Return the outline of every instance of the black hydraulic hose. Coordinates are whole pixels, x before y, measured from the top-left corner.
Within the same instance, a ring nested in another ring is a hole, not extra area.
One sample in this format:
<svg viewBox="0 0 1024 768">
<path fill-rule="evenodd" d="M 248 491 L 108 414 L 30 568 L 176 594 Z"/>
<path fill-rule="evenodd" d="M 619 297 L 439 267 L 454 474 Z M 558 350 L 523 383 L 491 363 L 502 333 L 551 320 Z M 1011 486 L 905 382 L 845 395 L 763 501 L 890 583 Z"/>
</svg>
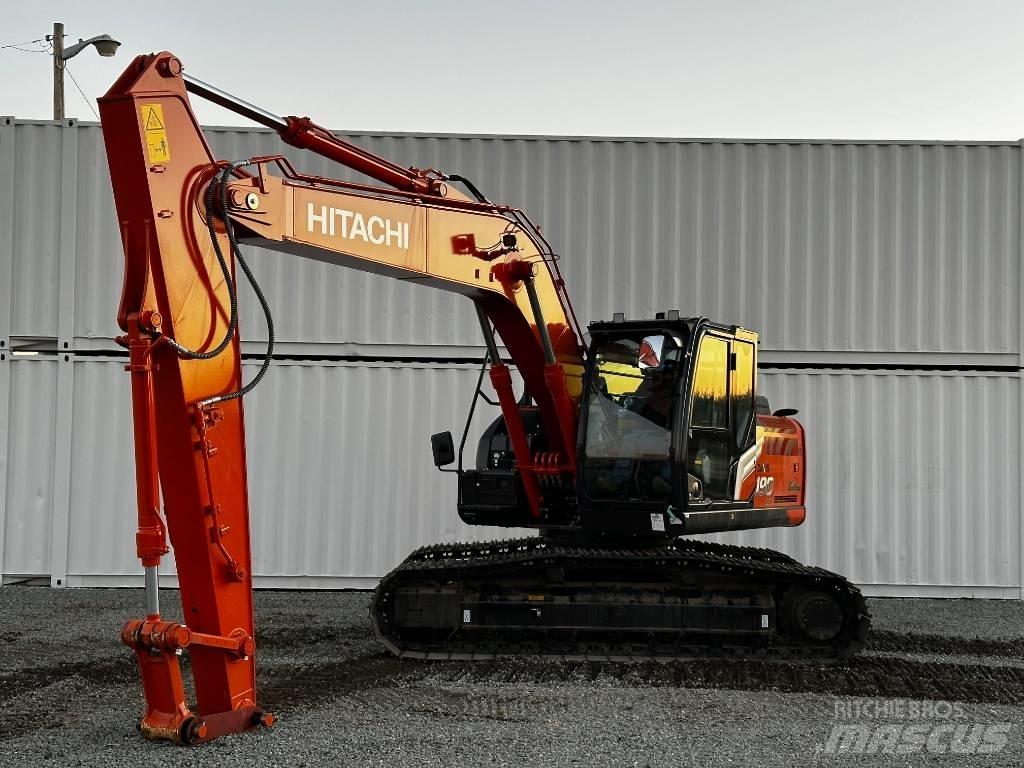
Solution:
<svg viewBox="0 0 1024 768">
<path fill-rule="evenodd" d="M 469 432 L 474 415 L 478 399 L 481 395 L 482 382 L 490 360 L 490 353 L 485 351 L 481 365 L 475 392 L 467 417 L 459 446 L 458 469 L 460 473 L 463 471 L 463 455 Z"/>
<path fill-rule="evenodd" d="M 206 360 L 219 356 L 227 347 L 234 336 L 237 325 L 237 293 L 227 262 L 222 252 L 216 230 L 214 215 L 214 194 L 215 186 L 212 179 L 205 195 L 205 209 L 208 229 L 215 254 L 222 272 L 229 295 L 229 322 L 224 337 L 214 349 L 202 352 L 189 349 L 169 336 L 164 336 L 166 343 L 174 349 L 180 357 L 187 359 Z M 222 201 L 222 209 L 226 212 L 228 204 L 227 179 L 234 170 L 248 163 L 240 162 L 226 166 L 219 178 Z M 225 214 L 225 224 L 231 241 L 232 229 L 229 220 Z"/>
<path fill-rule="evenodd" d="M 458 174 L 449 174 L 444 177 L 449 180 L 460 182 L 466 186 L 472 194 L 476 197 L 478 202 L 485 203 L 491 203 L 470 180 L 463 176 Z"/>
<path fill-rule="evenodd" d="M 201 406 L 230 400 L 242 397 L 253 389 L 262 380 L 270 366 L 272 360 L 275 340 L 275 331 L 271 311 L 267 300 L 246 262 L 242 256 L 234 240 L 233 228 L 226 217 L 229 234 L 234 254 L 236 259 L 252 288 L 263 310 L 267 324 L 268 338 L 266 350 L 259 370 L 252 380 L 235 392 L 211 398 L 202 402 Z"/>
<path fill-rule="evenodd" d="M 266 319 L 268 332 L 268 343 L 260 369 L 254 378 L 237 391 L 208 398 L 199 402 L 198 407 L 203 408 L 217 403 L 239 398 L 251 391 L 261 380 L 269 368 L 273 354 L 275 335 L 272 314 L 267 300 L 240 251 L 233 225 L 228 214 L 229 202 L 227 182 L 231 174 L 238 168 L 249 165 L 250 161 L 246 160 L 230 164 L 224 168 L 219 177 L 219 187 L 221 194 L 221 207 L 225 229 L 232 254 L 252 288 L 262 308 Z M 234 337 L 237 327 L 237 293 L 235 284 L 218 239 L 214 218 L 214 185 L 211 181 L 205 196 L 205 203 L 208 229 L 215 254 L 224 277 L 229 296 L 229 323 L 224 337 L 215 348 L 206 352 L 198 352 L 185 347 L 169 337 L 164 337 L 167 343 L 183 358 L 203 360 L 212 359 L 223 352 Z"/>
</svg>

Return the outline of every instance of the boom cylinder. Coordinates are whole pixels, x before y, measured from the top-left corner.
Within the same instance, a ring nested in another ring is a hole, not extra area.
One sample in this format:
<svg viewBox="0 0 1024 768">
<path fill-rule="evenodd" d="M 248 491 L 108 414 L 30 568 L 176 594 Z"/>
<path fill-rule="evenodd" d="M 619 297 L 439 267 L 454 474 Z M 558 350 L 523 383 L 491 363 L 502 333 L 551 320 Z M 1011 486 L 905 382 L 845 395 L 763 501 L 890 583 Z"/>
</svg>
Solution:
<svg viewBox="0 0 1024 768">
<path fill-rule="evenodd" d="M 489 359 L 492 364 L 500 362 L 500 358 L 493 332 L 491 328 L 490 322 L 479 304 L 475 304 L 476 311 L 482 330 Z"/>
<path fill-rule="evenodd" d="M 289 124 L 286 119 L 243 100 L 195 77 L 182 73 L 182 78 L 185 84 L 186 90 L 204 98 L 209 101 L 276 131 L 280 132 L 286 130 Z"/>
<path fill-rule="evenodd" d="M 281 117 L 188 74 L 181 73 L 186 90 L 211 102 L 278 132 L 283 141 L 297 147 L 309 150 L 354 169 L 384 184 L 413 193 L 444 196 L 447 188 L 440 179 L 428 177 L 426 172 L 401 167 L 338 138 L 328 130 L 315 124 L 307 117 Z"/>
<path fill-rule="evenodd" d="M 548 365 L 555 363 L 556 359 L 549 333 L 545 321 L 540 301 L 537 293 L 534 276 L 530 275 L 524 279 L 524 284 L 527 292 L 544 353 L 545 361 Z"/>
</svg>

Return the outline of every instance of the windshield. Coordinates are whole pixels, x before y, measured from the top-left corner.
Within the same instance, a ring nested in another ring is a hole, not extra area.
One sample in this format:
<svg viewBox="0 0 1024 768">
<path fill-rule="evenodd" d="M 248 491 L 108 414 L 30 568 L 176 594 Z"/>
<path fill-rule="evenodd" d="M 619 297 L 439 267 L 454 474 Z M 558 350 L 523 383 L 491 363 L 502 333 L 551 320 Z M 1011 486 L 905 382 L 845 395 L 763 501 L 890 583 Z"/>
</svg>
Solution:
<svg viewBox="0 0 1024 768">
<path fill-rule="evenodd" d="M 633 332 L 607 338 L 594 346 L 594 369 L 586 399 L 587 417 L 584 464 L 584 480 L 589 497 L 600 499 L 634 499 L 667 500 L 671 489 L 669 453 L 676 384 L 682 352 L 682 340 L 668 333 Z"/>
</svg>

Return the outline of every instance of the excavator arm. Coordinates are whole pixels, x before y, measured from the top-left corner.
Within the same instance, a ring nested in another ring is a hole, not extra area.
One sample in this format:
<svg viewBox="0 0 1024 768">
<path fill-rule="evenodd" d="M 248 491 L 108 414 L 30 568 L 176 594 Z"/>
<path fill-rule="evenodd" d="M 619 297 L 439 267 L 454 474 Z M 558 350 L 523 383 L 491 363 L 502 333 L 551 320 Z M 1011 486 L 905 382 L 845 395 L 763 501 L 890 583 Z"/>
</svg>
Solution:
<svg viewBox="0 0 1024 768">
<path fill-rule="evenodd" d="M 520 210 L 461 195 L 442 173 L 402 168 L 339 139 L 305 118 L 280 118 L 184 74 L 180 61 L 168 52 L 137 57 L 99 103 L 125 259 L 124 285 L 118 315 L 131 371 L 138 508 L 137 552 L 146 572 L 147 617 L 126 623 L 121 638 L 137 653 L 148 707 L 140 725 L 147 736 L 193 743 L 273 721 L 256 703 L 248 506 L 242 395 L 252 386 L 242 381 L 235 282 L 235 267 L 252 277 L 236 246 L 244 243 L 461 293 L 475 302 L 489 352 L 491 376 L 515 450 L 531 515 L 540 518 L 545 476 L 574 474 L 576 432 L 583 361 L 579 332 L 554 259 L 540 232 Z M 226 163 L 213 156 L 189 104 L 189 90 L 275 129 L 285 142 L 315 152 L 372 178 L 377 184 L 352 183 L 300 174 L 280 155 Z M 548 445 L 544 454 L 532 455 L 507 366 L 499 359 L 495 331 L 508 351 L 540 415 Z M 184 618 L 179 624 L 161 618 L 157 592 L 158 567 L 170 544 L 174 547 Z M 178 657 L 185 648 L 190 652 L 198 708 L 193 712 L 186 703 Z"/>
</svg>

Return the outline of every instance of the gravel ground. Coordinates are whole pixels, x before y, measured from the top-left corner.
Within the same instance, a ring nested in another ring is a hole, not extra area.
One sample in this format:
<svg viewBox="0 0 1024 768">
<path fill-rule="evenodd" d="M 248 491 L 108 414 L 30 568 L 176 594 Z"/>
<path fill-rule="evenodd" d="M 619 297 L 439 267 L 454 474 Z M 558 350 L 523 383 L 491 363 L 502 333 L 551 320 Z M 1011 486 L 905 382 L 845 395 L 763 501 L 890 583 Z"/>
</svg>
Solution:
<svg viewBox="0 0 1024 768">
<path fill-rule="evenodd" d="M 873 629 L 920 635 L 933 635 L 969 639 L 973 638 L 1015 640 L 1024 639 L 1024 602 L 992 600 L 878 599 L 869 600 Z"/>
<path fill-rule="evenodd" d="M 275 727 L 191 748 L 142 741 L 133 727 L 143 704 L 133 660 L 116 636 L 123 619 L 140 613 L 142 594 L 136 590 L 54 590 L 31 587 L 0 588 L 0 766 L 56 765 L 123 766 L 172 761 L 183 766 L 245 765 L 320 766 L 325 760 L 356 765 L 792 766 L 796 765 L 1023 766 L 1021 723 L 1024 712 L 1024 604 L 998 601 L 869 600 L 876 630 L 867 653 L 845 666 L 716 661 L 662 664 L 569 663 L 547 660 L 502 660 L 476 663 L 399 661 L 384 653 L 373 638 L 366 613 L 370 596 L 364 593 L 259 592 L 256 597 L 261 702 L 280 717 Z M 834 753 L 836 735 L 865 735 L 868 754 Z M 957 749 L 999 746 L 996 754 L 950 754 Z M 166 615 L 175 619 L 176 593 L 162 595 Z M 908 728 L 920 728 L 916 749 Z M 933 735 L 939 753 L 923 741 Z"/>
</svg>

